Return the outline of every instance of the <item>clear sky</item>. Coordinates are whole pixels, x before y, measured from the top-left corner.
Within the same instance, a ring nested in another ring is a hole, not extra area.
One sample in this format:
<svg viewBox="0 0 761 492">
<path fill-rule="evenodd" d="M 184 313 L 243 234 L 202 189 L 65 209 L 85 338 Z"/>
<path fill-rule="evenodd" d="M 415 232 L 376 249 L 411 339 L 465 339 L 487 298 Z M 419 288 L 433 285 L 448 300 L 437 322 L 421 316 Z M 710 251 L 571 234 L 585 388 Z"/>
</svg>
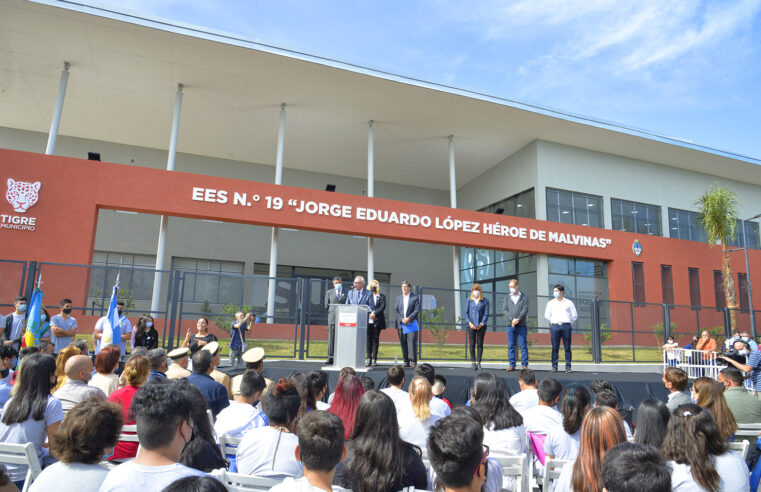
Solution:
<svg viewBox="0 0 761 492">
<path fill-rule="evenodd" d="M 458 1 L 454 0 L 386 1 L 192 0 L 84 0 L 89 3 L 228 32 L 266 44 L 527 103 L 679 138 L 693 143 L 761 159 L 761 0 L 550 0 Z"/>
</svg>

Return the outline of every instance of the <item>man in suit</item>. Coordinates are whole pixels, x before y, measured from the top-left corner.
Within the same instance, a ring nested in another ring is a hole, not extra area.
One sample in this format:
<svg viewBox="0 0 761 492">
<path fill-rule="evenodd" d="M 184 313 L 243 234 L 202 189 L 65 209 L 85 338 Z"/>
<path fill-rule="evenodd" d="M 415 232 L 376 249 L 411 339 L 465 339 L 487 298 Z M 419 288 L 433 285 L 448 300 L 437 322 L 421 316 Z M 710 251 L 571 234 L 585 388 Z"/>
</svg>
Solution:
<svg viewBox="0 0 761 492">
<path fill-rule="evenodd" d="M 346 294 L 343 290 L 342 281 L 341 277 L 337 276 L 333 278 L 333 284 L 334 288 L 326 292 L 324 303 L 325 303 L 325 307 L 328 311 L 328 325 L 329 329 L 328 350 L 328 359 L 326 362 L 327 365 L 332 365 L 334 356 L 335 334 L 336 313 L 337 309 L 336 304 L 346 304 Z"/>
<path fill-rule="evenodd" d="M 688 376 L 686 372 L 679 368 L 673 367 L 667 367 L 665 371 L 662 379 L 664 386 L 669 392 L 666 406 L 672 414 L 679 405 L 692 403 L 690 395 L 687 391 L 688 381 Z"/>
<path fill-rule="evenodd" d="M 373 295 L 369 290 L 365 289 L 365 279 L 361 276 L 356 276 L 353 283 L 355 289 L 351 289 L 346 295 L 346 300 L 345 304 L 353 304 L 364 305 L 369 308 L 368 317 L 369 322 L 369 313 L 374 311 L 375 307 Z"/>
<path fill-rule="evenodd" d="M 516 338 L 521 350 L 521 358 L 522 368 L 526 368 L 528 364 L 527 325 L 527 316 L 529 309 L 529 299 L 519 289 L 519 285 L 517 279 L 511 279 L 509 283 L 510 294 L 505 296 L 503 304 L 503 311 L 507 324 L 507 336 L 509 347 L 509 366 L 507 371 L 514 371 L 516 363 L 516 356 L 515 352 Z"/>
<path fill-rule="evenodd" d="M 410 367 L 410 361 L 413 367 L 416 367 L 418 331 L 406 334 L 403 333 L 403 324 L 407 325 L 417 320 L 420 310 L 420 296 L 411 293 L 411 284 L 406 280 L 401 284 L 402 295 L 397 296 L 395 304 L 396 325 L 398 332 L 404 360 L 404 367 Z"/>
</svg>

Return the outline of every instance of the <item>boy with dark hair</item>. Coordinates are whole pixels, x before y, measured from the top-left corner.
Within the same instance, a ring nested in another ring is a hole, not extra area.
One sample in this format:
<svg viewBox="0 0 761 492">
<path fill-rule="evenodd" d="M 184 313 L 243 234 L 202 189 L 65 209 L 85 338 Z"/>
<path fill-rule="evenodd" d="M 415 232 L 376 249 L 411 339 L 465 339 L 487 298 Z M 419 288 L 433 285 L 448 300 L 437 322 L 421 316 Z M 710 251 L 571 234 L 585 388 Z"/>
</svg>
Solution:
<svg viewBox="0 0 761 492">
<path fill-rule="evenodd" d="M 3 345 L 11 345 L 18 350 L 20 349 L 21 341 L 26 325 L 28 313 L 28 302 L 26 297 L 22 296 L 17 296 L 14 302 L 14 311 L 5 316 L 4 321 L 4 325 L 2 335 Z"/>
<path fill-rule="evenodd" d="M 346 457 L 346 447 L 344 443 L 344 427 L 339 417 L 326 411 L 315 410 L 308 413 L 301 418 L 297 428 L 298 444 L 295 450 L 296 459 L 302 463 L 304 470 L 304 476 L 297 479 L 290 477 L 270 490 L 274 492 L 288 492 L 296 490 L 311 491 L 347 491 L 347 489 L 332 485 L 336 465 Z"/>
<path fill-rule="evenodd" d="M 170 380 L 157 384 L 148 384 L 139 389 L 133 399 L 131 409 L 136 421 L 140 449 L 135 459 L 119 465 L 110 471 L 100 488 L 100 492 L 109 492 L 143 490 L 160 490 L 177 479 L 186 476 L 204 476 L 203 472 L 178 464 L 183 447 L 191 440 L 194 426 L 191 415 L 194 403 L 189 395 L 183 391 L 179 382 Z"/>
<path fill-rule="evenodd" d="M 76 319 L 70 315 L 72 308 L 72 300 L 68 298 L 62 298 L 59 304 L 60 312 L 51 318 L 50 323 L 51 341 L 54 345 L 54 355 L 56 355 L 67 346 L 70 345 L 77 333 L 78 328 Z"/>
<path fill-rule="evenodd" d="M 445 492 L 480 492 L 486 478 L 486 459 L 488 455 L 488 448 L 483 445 L 483 428 L 474 419 L 466 417 L 447 417 L 437 422 L 430 430 L 427 445 L 428 454 L 431 465 L 444 488 Z"/>
<path fill-rule="evenodd" d="M 255 406 L 259 401 L 266 384 L 263 376 L 255 371 L 247 371 L 243 375 L 240 385 L 240 393 L 230 405 L 218 414 L 214 427 L 217 436 L 227 435 L 232 437 L 241 438 L 251 429 L 269 425 L 266 415 Z"/>
<path fill-rule="evenodd" d="M 435 398 L 443 400 L 452 410 L 454 407 L 450 400 L 444 397 L 443 394 L 446 388 L 447 382 L 446 378 L 439 374 L 435 374 L 435 382 L 432 388 L 432 392 Z"/>
<path fill-rule="evenodd" d="M 521 391 L 510 397 L 510 404 L 523 416 L 538 404 L 537 385 L 537 380 L 534 371 L 524 367 L 517 375 L 517 380 Z"/>
<path fill-rule="evenodd" d="M 671 492 L 671 470 L 663 456 L 655 448 L 634 443 L 626 442 L 611 448 L 605 455 L 602 468 L 602 474 L 603 490 L 609 492 L 640 492 L 645 489 L 651 492 Z"/>
<path fill-rule="evenodd" d="M 666 404 L 667 407 L 672 414 L 679 405 L 692 403 L 691 397 L 686 391 L 688 383 L 688 377 L 686 372 L 681 369 L 674 367 L 667 367 L 665 371 L 662 379 L 664 386 L 669 392 L 668 398 Z"/>
<path fill-rule="evenodd" d="M 618 412 L 618 399 L 615 393 L 608 389 L 604 389 L 594 394 L 595 398 L 595 407 L 601 406 L 610 407 Z M 633 437 L 630 426 L 626 420 L 624 420 L 622 415 L 623 424 L 626 432 L 627 438 Z"/>
<path fill-rule="evenodd" d="M 388 387 L 380 390 L 392 399 L 396 408 L 398 414 L 402 407 L 410 404 L 409 393 L 401 389 L 405 382 L 405 374 L 401 365 L 395 365 L 388 368 L 387 373 Z"/>
<path fill-rule="evenodd" d="M 541 381 L 537 388 L 538 404 L 523 414 L 523 423 L 531 441 L 536 454 L 543 449 L 543 444 L 550 430 L 555 429 L 562 425 L 563 421 L 562 414 L 557 410 L 556 406 L 562 391 L 562 386 L 557 380 L 550 378 L 546 378 Z M 544 470 L 543 460 L 540 460 L 535 454 L 534 459 L 534 464 L 535 476 L 540 476 Z"/>
</svg>

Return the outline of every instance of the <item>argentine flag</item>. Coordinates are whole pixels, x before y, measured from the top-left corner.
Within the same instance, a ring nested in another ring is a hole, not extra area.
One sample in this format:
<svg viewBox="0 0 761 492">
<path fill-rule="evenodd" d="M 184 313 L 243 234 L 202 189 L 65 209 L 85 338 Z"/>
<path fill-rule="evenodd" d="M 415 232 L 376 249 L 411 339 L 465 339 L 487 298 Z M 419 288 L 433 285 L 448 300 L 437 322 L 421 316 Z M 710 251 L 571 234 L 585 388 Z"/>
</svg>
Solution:
<svg viewBox="0 0 761 492">
<path fill-rule="evenodd" d="M 43 294 L 42 290 L 36 287 L 32 295 L 28 317 L 27 321 L 26 332 L 23 339 L 23 345 L 27 347 L 36 346 L 40 341 L 41 319 L 40 321 Z"/>
<path fill-rule="evenodd" d="M 102 327 L 102 334 L 100 348 L 105 347 L 116 342 L 117 343 L 121 340 L 120 319 L 117 309 L 117 302 L 119 283 L 118 276 L 115 285 L 114 285 L 110 302 L 105 321 Z"/>
</svg>

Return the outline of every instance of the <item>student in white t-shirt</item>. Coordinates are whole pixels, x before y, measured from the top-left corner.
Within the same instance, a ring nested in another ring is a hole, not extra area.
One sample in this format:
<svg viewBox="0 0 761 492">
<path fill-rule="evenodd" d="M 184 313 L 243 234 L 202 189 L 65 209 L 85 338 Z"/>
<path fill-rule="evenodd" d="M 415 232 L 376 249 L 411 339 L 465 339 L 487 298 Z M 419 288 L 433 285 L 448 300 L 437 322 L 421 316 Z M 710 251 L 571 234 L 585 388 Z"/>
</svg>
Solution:
<svg viewBox="0 0 761 492">
<path fill-rule="evenodd" d="M 543 449 L 548 459 L 576 460 L 579 448 L 581 424 L 590 407 L 591 397 L 589 390 L 582 385 L 574 383 L 566 388 L 561 399 L 561 411 L 563 418 L 563 425 L 550 430 L 545 441 Z"/>
<path fill-rule="evenodd" d="M 99 492 L 158 491 L 180 478 L 188 476 L 205 476 L 206 474 L 178 463 L 184 446 L 192 437 L 194 424 L 192 418 L 193 401 L 189 393 L 185 392 L 181 383 L 174 380 L 167 380 L 161 383 L 145 384 L 133 397 L 131 408 L 137 424 L 140 447 L 136 458 L 117 466 L 110 471 L 100 487 Z"/>
<path fill-rule="evenodd" d="M 537 380 L 534 371 L 524 367 L 517 375 L 517 380 L 521 391 L 510 397 L 510 403 L 524 418 L 532 409 L 538 405 L 539 399 L 537 392 Z"/>
<path fill-rule="evenodd" d="M 399 426 L 399 433 L 402 440 L 415 445 L 425 450 L 429 428 L 442 418 L 437 415 L 432 415 L 430 407 L 430 403 L 433 396 L 431 386 L 425 378 L 420 377 L 416 377 L 410 382 L 409 389 L 409 393 L 410 405 L 405 406 L 397 415 Z"/>
<path fill-rule="evenodd" d="M 61 402 L 50 394 L 56 380 L 55 373 L 56 363 L 54 357 L 47 354 L 35 353 L 25 358 L 23 366 L 15 385 L 16 393 L 5 404 L 0 422 L 0 442 L 15 444 L 32 443 L 39 459 L 45 464 L 52 462 L 43 444 L 55 433 L 64 417 Z M 28 465 L 6 464 L 9 477 L 21 490 L 28 470 Z"/>
<path fill-rule="evenodd" d="M 300 478 L 288 477 L 280 484 L 269 490 L 276 492 L 311 492 L 328 491 L 343 492 L 348 490 L 332 484 L 337 464 L 346 457 L 347 451 L 344 442 L 344 429 L 341 419 L 335 415 L 324 411 L 311 411 L 302 417 L 299 423 L 297 432 L 298 442 L 294 452 L 295 456 L 303 465 L 304 475 Z"/>
<path fill-rule="evenodd" d="M 393 365 L 387 371 L 387 378 L 389 387 L 379 390 L 391 398 L 396 408 L 398 415 L 402 408 L 409 407 L 410 405 L 409 394 L 401 389 L 405 382 L 405 374 L 401 365 Z"/>
<path fill-rule="evenodd" d="M 721 437 L 717 424 L 709 412 L 694 404 L 686 404 L 678 406 L 671 416 L 661 450 L 672 468 L 671 483 L 674 492 L 683 492 L 697 490 L 715 490 L 719 492 L 749 491 L 749 471 L 741 455 L 729 449 L 725 440 Z"/>
<path fill-rule="evenodd" d="M 264 395 L 263 406 L 269 422 L 268 426 L 256 428 L 246 433 L 238 447 L 237 454 L 237 467 L 239 473 L 260 477 L 282 479 L 289 477 L 303 477 L 303 468 L 295 456 L 295 450 L 299 442 L 294 432 L 294 427 L 301 403 L 301 399 L 295 386 L 282 377 L 279 382 Z"/>
<path fill-rule="evenodd" d="M 538 477 L 543 476 L 544 470 L 544 461 L 537 455 L 543 448 L 543 444 L 551 430 L 562 427 L 563 418 L 561 413 L 555 409 L 558 400 L 562 391 L 562 386 L 557 380 L 550 378 L 544 378 L 538 386 L 537 392 L 539 400 L 538 406 L 534 407 L 524 415 L 524 424 L 527 434 L 531 433 L 535 439 L 532 443 L 537 452 L 534 455 L 533 461 L 534 465 L 534 475 Z"/>
<path fill-rule="evenodd" d="M 227 407 L 218 414 L 214 426 L 214 430 L 217 436 L 227 435 L 236 438 L 241 438 L 250 430 L 268 425 L 268 419 L 262 411 L 255 408 L 260 399 L 261 393 L 266 386 L 265 380 L 261 374 L 255 371 L 246 371 L 243 376 L 240 386 L 240 395 Z"/>
<path fill-rule="evenodd" d="M 498 457 L 516 456 L 526 452 L 526 434 L 522 416 L 510 405 L 505 386 L 493 373 L 483 372 L 475 377 L 473 392 L 473 407 L 481 416 L 484 426 L 484 444 L 489 447 L 491 456 Z M 510 490 L 516 490 L 515 477 L 504 478 L 503 488 Z"/>
</svg>

